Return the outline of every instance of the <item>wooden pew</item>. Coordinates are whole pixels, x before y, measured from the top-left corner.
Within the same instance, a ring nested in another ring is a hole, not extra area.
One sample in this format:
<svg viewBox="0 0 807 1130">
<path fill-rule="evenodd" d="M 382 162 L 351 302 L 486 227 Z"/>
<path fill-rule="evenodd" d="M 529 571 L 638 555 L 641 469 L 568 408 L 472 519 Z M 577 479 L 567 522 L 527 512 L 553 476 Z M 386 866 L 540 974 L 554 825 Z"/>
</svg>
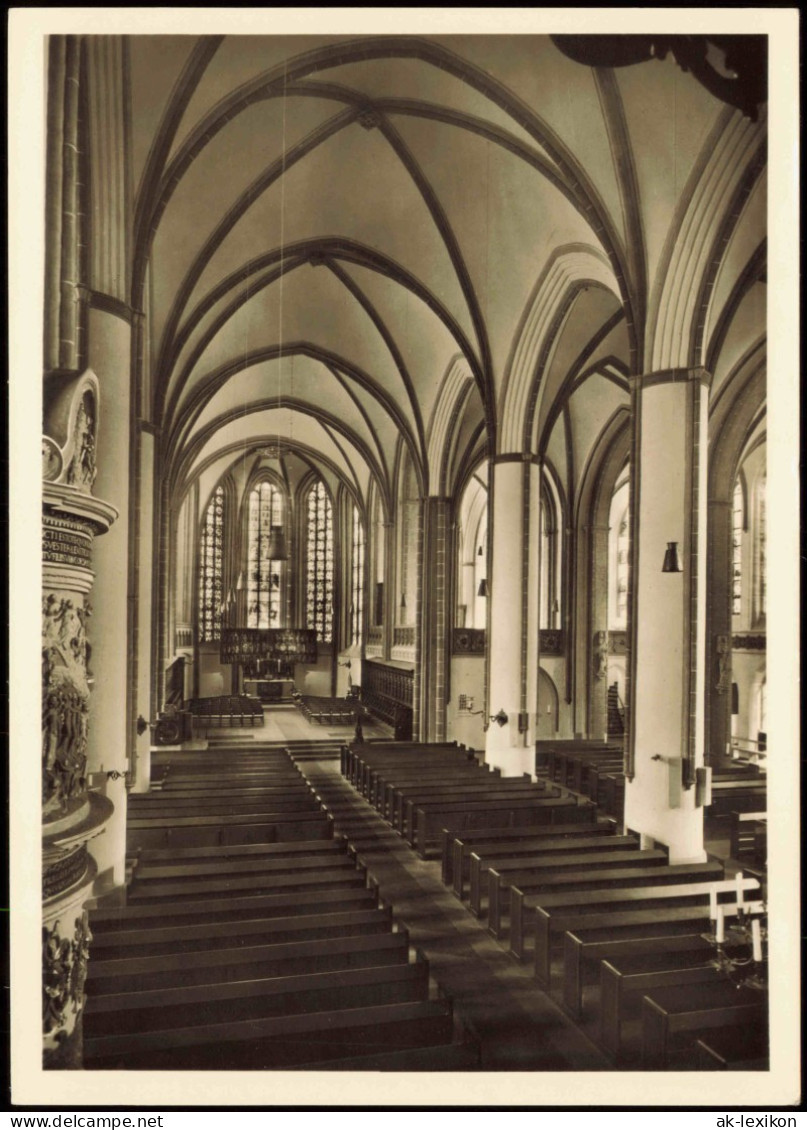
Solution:
<svg viewBox="0 0 807 1130">
<path fill-rule="evenodd" d="M 548 775 L 553 780 L 560 771 L 560 765 L 569 763 L 565 760 L 580 754 L 591 754 L 595 756 L 604 752 L 621 751 L 621 744 L 614 742 L 605 742 L 599 739 L 543 739 L 536 741 L 536 773 Z"/>
<path fill-rule="evenodd" d="M 573 1018 L 579 1018 L 582 1011 L 584 985 L 592 983 L 599 977 L 599 965 L 602 960 L 619 960 L 641 954 L 712 947 L 701 935 L 710 929 L 708 906 L 704 905 L 683 910 L 679 907 L 598 913 L 595 918 L 587 917 L 581 918 L 582 925 L 566 932 L 563 939 L 562 962 L 562 1001 L 565 1009 Z M 736 892 L 735 880 L 724 880 L 716 886 L 718 894 Z M 762 902 L 745 903 L 748 913 L 757 914 L 762 912 Z M 759 892 L 759 882 L 750 878 L 744 885 L 746 891 Z M 725 915 L 736 913 L 736 905 L 721 902 Z"/>
<path fill-rule="evenodd" d="M 729 816 L 733 811 L 744 812 L 766 810 L 766 786 L 755 778 L 748 780 L 737 780 L 713 781 L 711 787 L 712 801 L 707 810 L 712 817 Z"/>
<path fill-rule="evenodd" d="M 406 772 L 427 772 L 447 770 L 485 771 L 472 754 L 457 747 L 447 747 L 424 753 L 421 749 L 411 750 L 404 754 L 398 753 L 386 753 L 372 759 L 357 757 L 354 767 L 354 785 L 361 794 L 369 799 L 371 792 L 371 785 L 377 791 L 378 786 L 373 784 L 378 776 L 384 778 L 397 771 Z"/>
<path fill-rule="evenodd" d="M 769 1053 L 769 1034 L 767 1025 L 737 1027 L 725 1027 L 713 1029 L 696 1041 L 697 1055 L 697 1069 L 702 1070 L 765 1071 L 770 1070 Z"/>
<path fill-rule="evenodd" d="M 556 779 L 579 792 L 585 791 L 588 774 L 592 768 L 608 767 L 621 770 L 624 762 L 624 753 L 620 746 L 610 746 L 597 751 L 571 751 L 561 754 L 557 759 Z"/>
<path fill-rule="evenodd" d="M 397 755 L 390 755 L 378 760 L 370 761 L 358 758 L 354 766 L 354 779 L 352 783 L 359 793 L 369 800 L 372 789 L 377 792 L 378 787 L 375 783 L 377 777 L 385 777 L 397 770 L 409 772 L 451 771 L 457 769 L 480 770 L 478 762 L 464 751 L 450 750 L 444 753 L 436 751 L 429 755 L 409 753 L 404 761 Z"/>
<path fill-rule="evenodd" d="M 527 780 L 515 779 L 467 781 L 443 781 L 435 785 L 422 787 L 416 784 L 397 792 L 393 809 L 393 827 L 411 842 L 414 814 L 417 809 L 427 809 L 434 805 L 503 797 L 519 797 L 530 796 L 536 799 L 550 799 L 555 791 L 547 792 L 546 787 Z"/>
<path fill-rule="evenodd" d="M 526 795 L 522 797 L 512 796 L 489 797 L 481 801 L 440 802 L 418 806 L 410 825 L 412 838 L 406 840 L 423 859 L 442 829 L 448 827 L 458 831 L 474 826 L 474 821 L 483 821 L 488 826 L 497 818 L 504 824 L 519 825 L 544 824 L 554 821 L 561 822 L 590 821 L 591 817 L 585 808 L 566 798 L 544 798 Z"/>
<path fill-rule="evenodd" d="M 217 985 L 190 986 L 169 1001 L 156 999 L 157 993 L 116 994 L 114 1001 L 99 998 L 91 1011 L 91 1041 L 120 1034 L 151 1033 L 182 1026 L 203 1025 L 334 1010 L 358 1008 L 368 1005 L 422 1000 L 428 996 L 429 967 L 427 962 L 420 960 L 392 965 L 370 966 L 323 972 L 310 972 Z"/>
<path fill-rule="evenodd" d="M 621 760 L 604 761 L 588 765 L 587 774 L 581 791 L 593 801 L 604 806 L 606 802 L 605 785 L 605 778 L 617 774 L 623 774 L 623 764 Z"/>
<path fill-rule="evenodd" d="M 218 879 L 209 876 L 195 880 L 183 878 L 173 882 L 169 881 L 134 886 L 129 894 L 129 903 L 145 899 L 169 898 L 178 899 L 197 897 L 207 892 L 210 896 L 247 891 L 254 893 L 267 893 L 294 890 L 314 890 L 336 882 L 346 886 L 365 886 L 363 872 L 356 868 L 353 860 L 345 857 L 334 861 L 332 867 L 315 869 L 311 871 L 294 868 L 286 872 L 268 868 L 262 872 L 239 875 L 227 874 Z"/>
<path fill-rule="evenodd" d="M 412 770 L 390 770 L 374 771 L 371 775 L 368 799 L 380 813 L 392 822 L 395 816 L 397 794 L 431 789 L 436 790 L 466 784 L 489 784 L 500 779 L 499 771 L 488 771 L 472 762 L 465 766 L 424 767 Z"/>
<path fill-rule="evenodd" d="M 600 1042 L 610 1056 L 618 1060 L 625 1049 L 623 1042 L 623 1023 L 629 1016 L 632 1007 L 639 1003 L 636 999 L 638 994 L 644 995 L 664 988 L 691 986 L 695 998 L 701 986 L 709 987 L 720 980 L 721 976 L 712 965 L 715 950 L 707 951 L 702 950 L 688 951 L 677 951 L 638 955 L 621 959 L 618 964 L 611 961 L 602 961 L 600 968 Z"/>
<path fill-rule="evenodd" d="M 407 774 L 399 773 L 387 775 L 383 773 L 375 773 L 371 782 L 371 794 L 369 798 L 379 812 L 392 822 L 396 815 L 396 798 L 402 798 L 409 791 L 422 790 L 431 787 L 447 786 L 454 783 L 483 784 L 500 780 L 499 770 L 488 771 L 482 768 L 470 766 L 466 769 L 452 769 L 411 771 Z M 398 810 L 398 819 L 402 818 Z"/>
<path fill-rule="evenodd" d="M 653 917 L 650 922 L 619 925 L 619 920 L 628 917 L 625 913 L 612 915 L 616 927 L 601 926 L 595 929 L 582 928 L 566 932 L 563 941 L 562 980 L 561 992 L 564 1009 L 576 1020 L 583 1016 L 584 987 L 598 979 L 601 962 L 608 960 L 616 962 L 638 955 L 674 954 L 679 952 L 704 956 L 713 954 L 714 948 L 698 931 L 708 927 L 708 916 L 704 919 L 703 908 L 695 908 L 696 918 L 688 917 L 667 919 L 667 911 L 643 912 L 646 917 Z"/>
<path fill-rule="evenodd" d="M 760 863 L 765 863 L 765 858 L 758 858 L 758 852 L 761 845 L 757 843 L 757 837 L 760 833 L 765 837 L 767 830 L 767 817 L 766 812 L 744 812 L 732 811 L 731 816 L 730 851 L 730 857 L 736 860 L 742 860 L 748 858 Z"/>
<path fill-rule="evenodd" d="M 498 846 L 517 845 L 522 841 L 549 836 L 609 836 L 614 834 L 616 826 L 612 820 L 594 820 L 595 810 L 592 806 L 588 810 L 591 815 L 591 823 L 568 824 L 512 828 L 481 828 L 476 832 L 463 832 L 457 835 L 448 828 L 443 828 L 443 840 L 441 877 L 446 887 L 453 887 L 454 894 L 461 899 L 465 891 L 465 882 L 470 872 L 470 854 L 475 851 L 484 856 L 498 850 Z"/>
<path fill-rule="evenodd" d="M 379 745 L 363 743 L 359 745 L 345 747 L 344 769 L 343 774 L 362 794 L 366 795 L 365 777 L 372 769 L 386 767 L 397 764 L 414 764 L 426 760 L 436 763 L 440 760 L 450 763 L 457 758 L 461 763 L 475 760 L 474 753 L 452 743 L 425 744 L 392 743 Z"/>
<path fill-rule="evenodd" d="M 410 948 L 408 933 L 404 930 L 393 931 L 384 929 L 250 948 L 244 961 L 235 964 L 238 975 L 236 983 L 257 979 L 288 976 L 299 973 L 314 973 L 332 970 L 400 964 L 409 962 Z M 128 975 L 126 970 L 93 973 L 88 978 L 88 1003 L 92 1002 L 91 1011 L 114 1010 L 118 999 L 123 1003 L 137 994 L 144 1004 L 165 1002 L 180 1005 L 187 988 L 206 987 L 225 984 L 226 961 L 219 952 L 216 961 L 202 966 L 195 961 L 187 963 L 188 975 L 181 985 L 160 983 L 162 974 L 153 972 L 147 976 Z"/>
<path fill-rule="evenodd" d="M 713 1028 L 763 1026 L 767 1024 L 768 993 L 748 988 L 738 988 L 727 981 L 720 981 L 714 984 L 699 984 L 695 993 L 689 987 L 673 987 L 653 990 L 652 995 L 645 996 L 642 1006 L 642 1065 L 644 1070 L 664 1070 L 674 1066 L 679 1069 L 697 1066 L 697 1055 L 694 1043 L 688 1056 L 676 1047 L 676 1037 Z"/>
<path fill-rule="evenodd" d="M 492 870 L 510 886 L 509 872 L 527 870 L 534 865 L 542 867 L 547 855 L 559 859 L 558 852 L 569 853 L 561 866 L 581 866 L 590 860 L 596 868 L 601 853 L 608 853 L 610 862 L 623 861 L 627 865 L 632 856 L 626 854 L 639 849 L 639 839 L 633 835 L 618 836 L 613 835 L 577 836 L 567 839 L 528 840 L 504 850 L 494 850 L 493 854 L 483 858 L 479 850 L 473 850 L 470 857 L 469 880 L 469 908 L 478 917 L 482 912 L 482 901 L 489 898 L 488 874 Z M 497 896 L 500 911 L 505 908 L 507 897 L 503 890 Z M 662 853 L 660 858 L 666 861 L 666 854 Z"/>
<path fill-rule="evenodd" d="M 266 971 L 278 957 L 288 957 L 292 951 L 285 949 L 280 955 L 277 947 L 297 943 L 294 953 L 302 952 L 298 947 L 320 940 L 338 950 L 346 937 L 373 935 L 391 936 L 392 916 L 388 906 L 352 910 L 299 914 L 271 919 L 267 924 L 267 932 L 273 941 L 247 946 L 239 943 L 230 948 L 202 949 L 190 956 L 186 953 L 152 955 L 133 960 L 128 957 L 105 961 L 93 959 L 88 966 L 87 994 L 95 993 L 169 988 L 175 986 L 180 973 L 182 985 L 206 983 L 211 980 L 235 980 L 274 975 Z"/>
<path fill-rule="evenodd" d="M 640 888 L 630 887 L 584 892 L 568 892 L 526 897 L 518 888 L 511 889 L 510 950 L 521 961 L 527 954 L 526 928 L 533 927 L 535 941 L 535 977 L 541 984 L 549 984 L 551 946 L 567 931 L 601 924 L 592 916 L 607 912 L 682 907 L 688 912 L 692 906 L 705 906 L 708 915 L 709 896 L 714 882 L 695 881 Z M 704 878 L 715 879 L 723 872 L 720 864 L 694 864 Z M 749 880 L 747 889 L 756 884 L 756 880 Z M 699 916 L 691 915 L 693 920 Z"/>
<path fill-rule="evenodd" d="M 149 798 L 145 805 L 132 805 L 131 816 L 141 819 L 161 817 L 166 818 L 192 816 L 230 816 L 249 814 L 259 814 L 270 809 L 277 811 L 281 809 L 286 812 L 312 810 L 320 810 L 320 803 L 314 793 L 308 790 L 300 789 L 293 792 L 272 792 L 264 796 L 240 799 L 234 797 L 212 798 L 196 801 L 175 801 L 163 793 L 154 798 Z"/>
<path fill-rule="evenodd" d="M 523 907 L 538 905 L 543 892 L 562 891 L 596 894 L 606 890 L 673 884 L 703 878 L 722 876 L 722 864 L 690 864 L 668 865 L 666 851 L 654 850 L 635 853 L 629 851 L 620 859 L 620 852 L 609 861 L 603 863 L 602 870 L 590 875 L 588 859 L 565 871 L 552 874 L 543 869 L 534 867 L 502 876 L 495 871 L 489 873 L 489 893 L 488 930 L 498 938 L 504 935 L 503 916 L 510 892 L 511 926 L 515 906 L 512 900 L 512 891 L 517 888 L 522 896 L 517 913 L 523 915 Z M 523 923 L 515 925 L 518 931 L 523 930 Z"/>
<path fill-rule="evenodd" d="M 211 1067 L 211 1047 L 216 1047 L 215 1068 L 221 1070 L 265 1070 L 324 1064 L 329 1060 L 359 1055 L 369 1047 L 384 1047 L 390 1050 L 450 1043 L 453 1033 L 453 1015 L 450 1001 L 441 999 L 379 1005 L 331 1012 L 319 1012 L 222 1023 L 137 1036 L 111 1036 L 85 1042 L 86 1065 L 93 1069 L 125 1068 L 134 1070 L 153 1066 L 156 1055 L 162 1068 L 184 1070 L 203 1069 Z"/>
<path fill-rule="evenodd" d="M 377 887 L 372 881 L 367 887 L 331 884 L 325 888 L 306 891 L 285 891 L 269 894 L 257 894 L 240 891 L 201 900 L 186 899 L 150 902 L 140 900 L 125 906 L 92 910 L 91 923 L 94 938 L 132 927 L 145 930 L 190 925 L 203 921 L 207 923 L 233 922 L 263 917 L 290 917 L 301 914 L 359 909 L 372 909 L 378 905 Z"/>
<path fill-rule="evenodd" d="M 231 818 L 216 816 L 175 819 L 139 819 L 133 816 L 127 823 L 127 844 L 130 851 L 140 847 L 167 847 L 172 844 L 181 847 L 274 842 L 278 840 L 308 840 L 314 838 L 329 839 L 333 837 L 333 818 L 319 811 L 312 810 L 297 813 L 271 812 L 235 816 Z"/>
</svg>

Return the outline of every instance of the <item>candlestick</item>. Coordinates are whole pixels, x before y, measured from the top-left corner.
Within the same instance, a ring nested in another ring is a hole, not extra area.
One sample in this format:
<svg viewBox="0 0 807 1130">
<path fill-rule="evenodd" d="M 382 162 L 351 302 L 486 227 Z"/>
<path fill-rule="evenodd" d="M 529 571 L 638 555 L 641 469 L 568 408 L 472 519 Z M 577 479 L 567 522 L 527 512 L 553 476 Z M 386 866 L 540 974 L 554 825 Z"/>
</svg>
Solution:
<svg viewBox="0 0 807 1130">
<path fill-rule="evenodd" d="M 717 894 L 715 890 L 710 890 L 710 920 L 715 921 L 717 917 Z"/>
<path fill-rule="evenodd" d="M 736 874 L 737 892 L 737 905 L 739 907 L 744 905 L 743 890 L 743 872 L 741 871 Z"/>
<path fill-rule="evenodd" d="M 725 931 L 724 910 L 722 906 L 718 906 L 716 912 L 716 923 L 715 938 L 717 943 L 723 943 L 725 940 Z"/>
<path fill-rule="evenodd" d="M 762 962 L 762 945 L 760 920 L 756 918 L 752 920 L 752 953 L 754 962 Z"/>
</svg>

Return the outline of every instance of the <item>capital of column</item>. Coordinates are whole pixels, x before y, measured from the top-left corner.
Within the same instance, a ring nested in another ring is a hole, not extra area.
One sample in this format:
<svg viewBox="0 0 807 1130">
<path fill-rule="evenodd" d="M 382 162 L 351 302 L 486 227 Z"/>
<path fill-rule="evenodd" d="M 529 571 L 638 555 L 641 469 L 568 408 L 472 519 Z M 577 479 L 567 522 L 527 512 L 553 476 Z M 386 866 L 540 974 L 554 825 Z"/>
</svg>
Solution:
<svg viewBox="0 0 807 1130">
<path fill-rule="evenodd" d="M 501 452 L 492 457 L 491 462 L 494 464 L 519 463 L 529 463 L 541 467 L 543 463 L 543 457 L 529 452 Z"/>
<path fill-rule="evenodd" d="M 634 374 L 629 377 L 629 383 L 631 390 L 644 389 L 664 384 L 684 384 L 692 382 L 700 383 L 709 388 L 713 379 L 711 373 L 703 367 L 695 367 L 691 368 L 674 368 L 641 374 Z"/>
</svg>

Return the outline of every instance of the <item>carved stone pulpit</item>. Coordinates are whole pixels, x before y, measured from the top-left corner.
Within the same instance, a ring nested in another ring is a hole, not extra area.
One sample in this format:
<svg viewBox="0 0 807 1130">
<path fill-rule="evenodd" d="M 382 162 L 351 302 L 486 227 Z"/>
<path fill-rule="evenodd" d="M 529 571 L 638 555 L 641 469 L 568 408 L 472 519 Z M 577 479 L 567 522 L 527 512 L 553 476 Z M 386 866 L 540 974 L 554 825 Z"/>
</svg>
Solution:
<svg viewBox="0 0 807 1130">
<path fill-rule="evenodd" d="M 46 404 L 43 444 L 42 744 L 41 762 L 43 871 L 42 880 L 43 1043 L 44 1067 L 81 1068 L 81 1023 L 84 1000 L 83 992 L 91 938 L 85 905 L 92 891 L 96 868 L 87 843 L 102 832 L 114 809 L 110 800 L 87 787 L 87 735 L 93 679 L 91 651 L 91 606 L 88 598 L 93 584 L 92 555 L 94 537 L 105 533 L 117 517 L 116 508 L 93 496 L 99 398 L 97 377 L 89 371 L 79 377 L 53 378 Z"/>
</svg>

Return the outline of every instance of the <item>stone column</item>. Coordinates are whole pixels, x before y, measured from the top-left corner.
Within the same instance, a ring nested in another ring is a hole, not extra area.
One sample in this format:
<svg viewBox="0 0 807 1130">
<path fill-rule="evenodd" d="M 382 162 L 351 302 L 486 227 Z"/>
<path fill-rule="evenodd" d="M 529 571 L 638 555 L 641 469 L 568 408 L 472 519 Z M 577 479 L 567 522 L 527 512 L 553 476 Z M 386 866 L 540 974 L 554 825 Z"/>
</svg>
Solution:
<svg viewBox="0 0 807 1130">
<path fill-rule="evenodd" d="M 497 457 L 492 467 L 489 546 L 490 570 L 488 581 L 488 649 L 486 762 L 501 769 L 503 776 L 519 776 L 525 772 L 534 773 L 537 698 L 539 590 L 538 578 L 540 543 L 540 465 L 518 454 Z M 489 718 L 500 714 L 502 724 Z"/>
<path fill-rule="evenodd" d="M 425 500 L 423 510 L 423 551 L 420 611 L 420 648 L 418 656 L 421 740 L 433 742 L 444 741 L 446 736 L 446 712 L 448 681 L 450 672 L 448 638 L 450 619 L 449 599 L 451 559 L 449 555 L 450 529 L 450 499 L 430 497 Z"/>
<path fill-rule="evenodd" d="M 131 642 L 133 637 L 134 601 L 130 592 L 130 434 L 130 324 L 123 318 L 99 309 L 90 309 L 89 346 L 92 370 L 101 375 L 102 388 L 115 409 L 105 414 L 98 441 L 96 490 L 113 501 L 121 516 L 113 531 L 97 547 L 95 557 L 97 576 L 93 599 L 96 623 L 103 626 L 93 642 L 97 693 L 92 697 L 88 752 L 89 772 L 104 775 L 106 795 L 112 800 L 116 810 L 96 853 L 99 872 L 95 894 L 100 894 L 124 884 L 126 840 L 126 785 L 134 739 L 129 729 L 132 662 Z"/>
<path fill-rule="evenodd" d="M 88 598 L 93 585 L 93 541 L 108 530 L 118 515 L 114 507 L 92 495 L 98 427 L 98 381 L 89 371 L 80 377 L 51 378 L 45 390 L 46 433 L 43 445 L 42 773 L 43 927 L 42 931 L 44 1067 L 49 1068 L 80 1068 L 82 1064 L 82 1017 L 90 935 L 85 908 L 97 875 L 98 836 L 109 828 L 114 804 L 99 792 L 89 790 L 88 740 L 91 695 L 98 667 L 90 640 L 99 638 L 97 615 Z M 94 839 L 93 855 L 87 849 Z"/>
<path fill-rule="evenodd" d="M 633 379 L 633 413 L 632 514 L 633 560 L 630 671 L 631 726 L 628 735 L 625 825 L 642 834 L 643 842 L 657 841 L 669 847 L 671 863 L 704 861 L 703 812 L 694 780 L 704 761 L 705 621 L 706 589 L 706 494 L 709 375 L 702 369 L 653 373 Z M 677 543 L 683 571 L 662 572 L 666 548 L 671 541 Z"/>
</svg>

